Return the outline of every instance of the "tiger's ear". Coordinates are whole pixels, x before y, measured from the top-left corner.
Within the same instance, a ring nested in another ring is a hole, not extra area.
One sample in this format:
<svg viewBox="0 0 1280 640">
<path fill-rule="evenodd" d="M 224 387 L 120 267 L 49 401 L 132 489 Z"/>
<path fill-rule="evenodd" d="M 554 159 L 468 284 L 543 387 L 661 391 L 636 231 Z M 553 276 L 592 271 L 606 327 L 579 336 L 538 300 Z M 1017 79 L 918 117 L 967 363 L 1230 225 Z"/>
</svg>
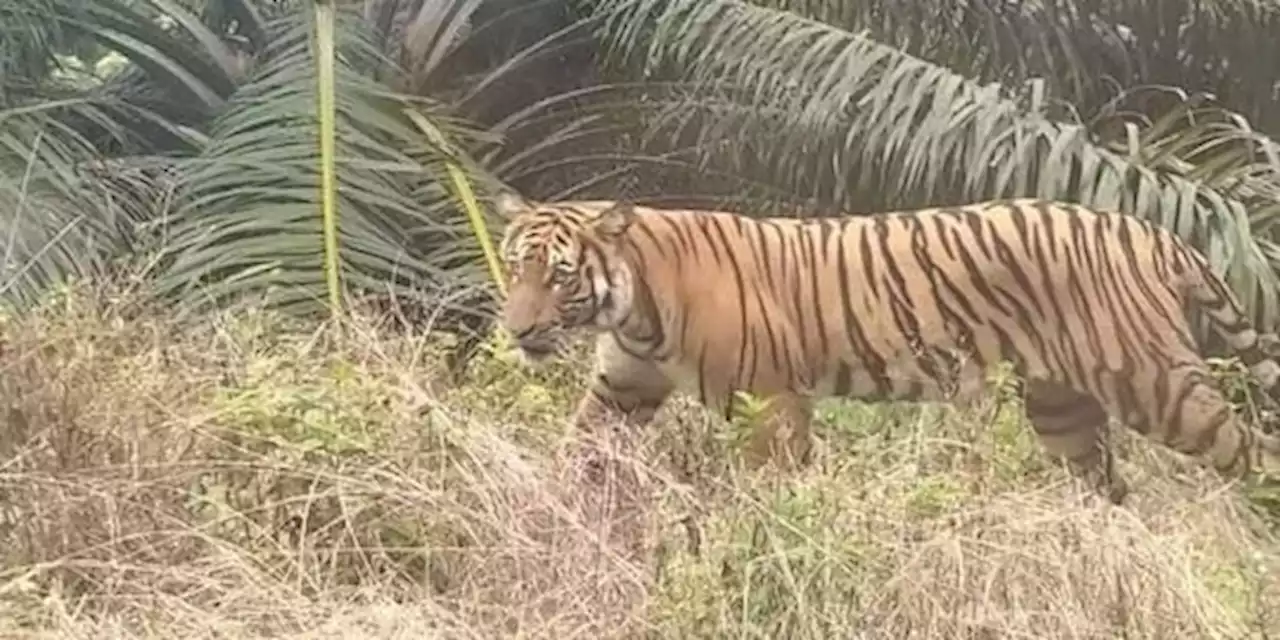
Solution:
<svg viewBox="0 0 1280 640">
<path fill-rule="evenodd" d="M 494 200 L 494 207 L 499 214 L 506 220 L 512 220 L 520 214 L 532 210 L 533 206 L 526 200 L 518 194 L 511 192 L 505 192 L 498 195 Z"/>
<path fill-rule="evenodd" d="M 604 237 L 617 237 L 625 232 L 635 218 L 634 204 L 627 201 L 617 201 L 609 208 L 600 213 L 593 223 L 593 228 Z"/>
</svg>

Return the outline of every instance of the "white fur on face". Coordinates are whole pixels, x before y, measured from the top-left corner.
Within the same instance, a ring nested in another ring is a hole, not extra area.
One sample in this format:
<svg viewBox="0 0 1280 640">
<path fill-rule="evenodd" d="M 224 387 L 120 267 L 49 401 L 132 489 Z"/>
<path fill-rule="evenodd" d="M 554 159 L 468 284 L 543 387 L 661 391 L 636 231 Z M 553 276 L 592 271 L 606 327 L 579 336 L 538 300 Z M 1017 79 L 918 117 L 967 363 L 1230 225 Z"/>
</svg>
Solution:
<svg viewBox="0 0 1280 640">
<path fill-rule="evenodd" d="M 598 297 L 597 303 L 602 305 L 607 294 L 612 300 L 612 306 L 602 311 L 596 319 L 597 327 L 604 329 L 611 329 L 617 327 L 630 311 L 633 303 L 634 291 L 631 271 L 624 266 L 610 269 L 613 285 L 610 287 L 603 273 L 597 275 L 594 282 Z"/>
</svg>

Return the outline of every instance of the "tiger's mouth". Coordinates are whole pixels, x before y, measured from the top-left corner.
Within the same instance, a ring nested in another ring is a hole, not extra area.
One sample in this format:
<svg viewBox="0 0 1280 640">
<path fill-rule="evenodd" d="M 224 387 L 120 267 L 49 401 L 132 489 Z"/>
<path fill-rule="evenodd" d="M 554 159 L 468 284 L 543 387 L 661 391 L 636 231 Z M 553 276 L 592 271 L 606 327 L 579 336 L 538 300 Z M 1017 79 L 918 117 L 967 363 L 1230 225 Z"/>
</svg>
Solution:
<svg viewBox="0 0 1280 640">
<path fill-rule="evenodd" d="M 518 342 L 518 350 L 522 357 L 528 362 L 532 364 L 541 364 L 554 357 L 557 351 L 555 343 L 551 341 L 540 341 L 526 340 Z"/>
</svg>

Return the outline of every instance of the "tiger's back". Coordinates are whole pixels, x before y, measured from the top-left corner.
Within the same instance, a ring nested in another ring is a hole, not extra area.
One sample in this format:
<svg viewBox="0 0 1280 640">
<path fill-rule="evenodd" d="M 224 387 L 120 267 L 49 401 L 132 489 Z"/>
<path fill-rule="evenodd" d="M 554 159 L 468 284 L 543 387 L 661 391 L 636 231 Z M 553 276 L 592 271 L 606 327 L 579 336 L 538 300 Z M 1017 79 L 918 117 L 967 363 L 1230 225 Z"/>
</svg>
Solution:
<svg viewBox="0 0 1280 640">
<path fill-rule="evenodd" d="M 723 378 L 714 384 L 766 394 L 785 388 L 821 395 L 910 400 L 950 398 L 968 373 L 981 377 L 981 368 L 1002 359 L 1021 364 L 1029 377 L 1061 376 L 1070 385 L 1088 384 L 1087 369 L 1096 366 L 1122 372 L 1148 351 L 1195 348 L 1181 309 L 1198 267 L 1177 238 L 1138 219 L 1030 200 L 847 218 L 746 220 L 730 214 L 648 212 L 637 220 L 636 247 L 648 266 L 645 279 L 670 311 L 662 324 L 682 327 L 636 348 L 663 362 L 676 353 L 702 377 Z"/>
<path fill-rule="evenodd" d="M 987 365 L 1009 360 L 1024 379 L 1027 415 L 1048 449 L 1091 474 L 1099 468 L 1097 441 L 1108 415 L 1183 453 L 1207 455 L 1221 471 L 1235 476 L 1278 447 L 1274 440 L 1238 423 L 1210 380 L 1183 311 L 1194 302 L 1274 392 L 1280 368 L 1259 354 L 1256 335 L 1228 289 L 1209 270 L 1203 258 L 1169 232 L 1134 217 L 1044 201 L 1016 200 L 866 216 L 801 220 L 786 218 L 754 220 L 727 213 L 662 211 L 611 204 L 597 205 L 626 218 L 617 237 L 591 239 L 590 224 L 582 226 L 583 245 L 598 250 L 598 262 L 628 281 L 627 310 L 601 329 L 596 379 L 579 410 L 579 419 L 605 408 L 639 413 L 643 423 L 678 385 L 717 411 L 727 411 L 735 391 L 746 390 L 775 400 L 778 428 L 765 428 L 751 447 L 757 459 L 777 455 L 778 433 L 793 456 L 806 454 L 811 400 L 818 396 L 911 400 L 948 399 L 980 388 Z"/>
</svg>

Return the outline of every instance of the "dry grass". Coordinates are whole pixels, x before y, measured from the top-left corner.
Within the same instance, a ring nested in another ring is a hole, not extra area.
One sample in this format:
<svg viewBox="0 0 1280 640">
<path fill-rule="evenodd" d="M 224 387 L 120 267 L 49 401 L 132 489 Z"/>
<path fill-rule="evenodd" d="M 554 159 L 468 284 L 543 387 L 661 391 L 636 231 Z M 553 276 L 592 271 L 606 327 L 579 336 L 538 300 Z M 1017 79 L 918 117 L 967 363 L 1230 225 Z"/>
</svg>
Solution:
<svg viewBox="0 0 1280 640">
<path fill-rule="evenodd" d="M 0 433 L 0 637 L 167 638 L 491 638 L 734 637 L 767 638 L 1260 638 L 1280 636 L 1279 545 L 1239 490 L 1180 458 L 1128 441 L 1124 469 L 1135 487 L 1130 506 L 1118 509 L 1094 499 L 1043 457 L 1013 407 L 988 424 L 986 406 L 970 411 L 830 404 L 824 408 L 821 453 L 815 467 L 790 478 L 741 471 L 734 450 L 739 433 L 681 400 L 664 412 L 660 426 L 618 449 L 619 475 L 604 492 L 583 482 L 571 461 L 582 445 L 565 435 L 564 422 L 579 384 L 567 365 L 535 376 L 501 361 L 481 361 L 465 389 L 442 386 L 436 340 L 379 335 L 368 321 L 338 329 L 293 325 L 256 311 L 210 320 L 203 329 L 182 329 L 105 296 L 71 296 L 52 301 L 44 312 L 4 325 L 0 378 L 5 427 Z"/>
</svg>

